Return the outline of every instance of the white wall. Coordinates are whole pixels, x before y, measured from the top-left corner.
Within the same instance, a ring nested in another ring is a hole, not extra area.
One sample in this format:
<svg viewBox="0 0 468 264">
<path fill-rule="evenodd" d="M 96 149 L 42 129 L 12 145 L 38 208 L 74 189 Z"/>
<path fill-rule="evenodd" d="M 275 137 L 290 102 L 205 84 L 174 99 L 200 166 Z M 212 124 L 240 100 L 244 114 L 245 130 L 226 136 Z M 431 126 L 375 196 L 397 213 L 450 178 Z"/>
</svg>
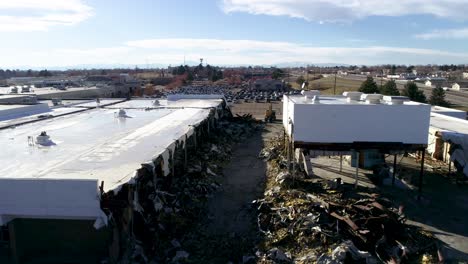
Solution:
<svg viewBox="0 0 468 264">
<path fill-rule="evenodd" d="M 387 105 L 381 104 L 377 105 L 355 104 L 294 104 L 294 141 L 322 143 L 351 143 L 356 141 L 369 142 L 401 142 L 407 144 L 427 144 L 430 113 L 430 105 Z"/>
<path fill-rule="evenodd" d="M 285 95 L 283 95 L 283 125 L 287 134 L 290 135 L 291 135 L 291 124 L 289 124 L 289 119 L 294 120 L 294 105 L 295 105 L 289 97 Z"/>
<path fill-rule="evenodd" d="M 66 179 L 62 180 L 40 179 L 6 179 L 0 178 L 0 225 L 16 218 L 40 218 L 63 219 L 97 219 L 103 214 L 100 208 L 97 180 L 78 180 Z"/>
</svg>

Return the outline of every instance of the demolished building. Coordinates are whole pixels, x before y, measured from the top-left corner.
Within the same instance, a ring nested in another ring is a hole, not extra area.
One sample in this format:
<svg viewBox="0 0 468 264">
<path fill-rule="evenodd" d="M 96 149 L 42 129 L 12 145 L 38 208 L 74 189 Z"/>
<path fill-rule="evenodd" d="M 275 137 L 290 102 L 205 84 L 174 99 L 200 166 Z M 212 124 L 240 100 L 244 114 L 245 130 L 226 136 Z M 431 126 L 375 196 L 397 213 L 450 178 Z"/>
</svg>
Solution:
<svg viewBox="0 0 468 264">
<path fill-rule="evenodd" d="M 431 115 L 427 150 L 430 155 L 437 160 L 441 160 L 449 165 L 449 175 L 452 170 L 452 164 L 454 164 L 454 170 L 465 177 L 468 177 L 468 121 L 462 119 L 433 112 Z"/>
<path fill-rule="evenodd" d="M 365 94 L 358 92 L 346 92 L 341 96 L 322 96 L 319 91 L 306 91 L 299 95 L 285 95 L 283 99 L 283 123 L 288 142 L 288 160 L 291 165 L 296 158 L 302 157 L 307 161 L 309 153 L 314 156 L 320 155 L 333 156 L 352 155 L 356 169 L 356 186 L 358 182 L 358 169 L 364 162 L 364 158 L 369 151 L 376 153 L 397 155 L 407 152 L 420 152 L 424 155 L 427 143 L 430 113 L 431 109 L 430 105 L 409 101 L 407 97 L 397 96 L 384 96 L 377 94 Z M 422 184 L 423 164 L 421 164 L 420 183 L 420 191 Z"/>
<path fill-rule="evenodd" d="M 196 148 L 207 134 L 213 131 L 218 119 L 230 113 L 220 96 L 194 99 L 186 96 L 179 96 L 168 100 L 133 100 L 95 108 L 92 102 L 81 107 L 83 111 L 46 119 L 25 122 L 3 127 L 0 131 L 0 141 L 4 149 L 0 154 L 0 224 L 7 235 L 1 237 L 8 246 L 15 263 L 22 263 L 33 259 L 45 262 L 69 261 L 95 263 L 109 255 L 114 261 L 122 256 L 122 250 L 132 238 L 134 213 L 142 210 L 139 200 L 141 188 L 140 178 L 147 177 L 154 179 L 161 177 L 171 177 L 176 174 L 176 169 L 187 167 L 188 148 Z M 145 181 L 144 187 L 152 182 Z M 109 222 L 114 223 L 110 229 Z"/>
</svg>

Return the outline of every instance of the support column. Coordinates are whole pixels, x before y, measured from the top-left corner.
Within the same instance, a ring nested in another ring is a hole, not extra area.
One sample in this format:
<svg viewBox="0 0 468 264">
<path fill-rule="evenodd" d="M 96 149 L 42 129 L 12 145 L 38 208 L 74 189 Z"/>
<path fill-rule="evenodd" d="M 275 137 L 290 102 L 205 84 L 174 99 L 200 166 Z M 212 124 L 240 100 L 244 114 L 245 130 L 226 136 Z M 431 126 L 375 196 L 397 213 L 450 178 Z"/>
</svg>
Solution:
<svg viewBox="0 0 468 264">
<path fill-rule="evenodd" d="M 188 163 L 188 155 L 187 151 L 188 153 L 187 147 L 188 149 L 188 139 L 187 135 L 185 135 L 184 148 L 184 171 L 187 171 Z"/>
<path fill-rule="evenodd" d="M 295 150 L 294 146 L 292 146 L 292 173 L 293 177 L 295 176 L 296 164 L 296 148 Z"/>
<path fill-rule="evenodd" d="M 172 163 L 171 164 L 171 169 L 172 177 L 175 177 L 175 153 L 176 148 L 174 148 L 174 151 L 170 151 L 169 153 L 170 153 Z"/>
<path fill-rule="evenodd" d="M 422 192 L 423 177 L 424 171 L 425 152 L 425 149 L 422 149 L 422 155 L 420 171 L 419 183 L 419 187 L 418 200 L 420 200 Z"/>
<path fill-rule="evenodd" d="M 359 170 L 359 157 L 360 153 L 359 151 L 355 151 L 356 155 L 355 165 L 356 167 L 355 182 L 355 188 L 357 188 L 358 184 L 358 178 L 359 174 L 358 176 Z"/>
<path fill-rule="evenodd" d="M 194 148 L 196 152 L 197 149 L 197 138 L 198 134 L 197 129 L 196 131 L 194 126 L 194 134 L 192 136 L 194 140 Z"/>
<path fill-rule="evenodd" d="M 340 154 L 340 172 L 342 172 L 342 168 L 343 158 L 343 154 Z"/>
<path fill-rule="evenodd" d="M 393 187 L 395 182 L 396 168 L 397 156 L 395 153 L 394 157 L 393 168 L 392 183 L 392 185 Z"/>
</svg>

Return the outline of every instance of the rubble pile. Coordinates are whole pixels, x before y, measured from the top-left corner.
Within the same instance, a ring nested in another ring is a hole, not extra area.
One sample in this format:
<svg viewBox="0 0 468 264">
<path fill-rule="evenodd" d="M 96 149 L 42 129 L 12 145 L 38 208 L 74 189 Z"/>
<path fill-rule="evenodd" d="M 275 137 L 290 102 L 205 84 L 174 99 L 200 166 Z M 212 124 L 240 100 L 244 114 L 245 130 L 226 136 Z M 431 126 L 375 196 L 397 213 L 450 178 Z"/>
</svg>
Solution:
<svg viewBox="0 0 468 264">
<path fill-rule="evenodd" d="M 105 207 L 109 208 L 112 219 L 109 224 L 117 227 L 114 231 L 113 245 L 116 249 L 115 256 L 110 256 L 110 263 L 117 259 L 121 262 L 138 263 L 178 263 L 187 261 L 191 256 L 190 250 L 184 246 L 188 244 L 193 244 L 193 241 L 187 242 L 188 234 L 196 231 L 196 223 L 206 217 L 206 201 L 220 186 L 219 182 L 222 176 L 222 167 L 230 159 L 232 145 L 248 137 L 263 126 L 248 117 L 237 117 L 217 121 L 216 129 L 210 132 L 209 136 L 199 138 L 196 149 L 191 148 L 186 168 L 175 158 L 169 162 L 175 164 L 174 173 L 166 177 L 154 176 L 160 174 L 152 172 L 157 169 L 150 165 L 145 166 L 138 172 L 139 176 L 132 191 L 131 186 L 125 186 Z M 133 214 L 126 210 L 125 204 L 116 206 L 116 201 L 124 201 L 128 195 L 133 196 Z M 120 246 L 121 253 L 117 252 Z"/>
<path fill-rule="evenodd" d="M 344 184 L 339 178 L 332 181 L 315 178 L 305 178 L 303 172 L 298 170 L 294 176 L 287 172 L 284 157 L 282 139 L 278 137 L 263 149 L 259 156 L 268 160 L 268 171 L 267 188 L 262 199 L 252 201 L 258 210 L 258 228 L 265 236 L 264 241 L 257 252 L 258 263 L 315 263 L 324 264 L 347 263 L 410 263 L 415 262 L 420 263 L 424 259 L 437 259 L 437 240 L 430 234 L 416 227 L 405 224 L 406 218 L 403 205 L 395 208 L 390 200 L 383 197 L 374 189 L 356 188 L 352 185 Z"/>
</svg>

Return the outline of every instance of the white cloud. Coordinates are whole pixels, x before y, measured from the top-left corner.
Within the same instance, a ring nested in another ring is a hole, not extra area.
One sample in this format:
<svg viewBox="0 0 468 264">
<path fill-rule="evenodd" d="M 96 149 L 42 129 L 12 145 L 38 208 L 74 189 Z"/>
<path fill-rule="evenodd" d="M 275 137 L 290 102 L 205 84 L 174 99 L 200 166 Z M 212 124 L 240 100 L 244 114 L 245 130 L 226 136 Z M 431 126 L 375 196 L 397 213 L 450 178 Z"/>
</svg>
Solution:
<svg viewBox="0 0 468 264">
<path fill-rule="evenodd" d="M 468 54 L 443 51 L 442 50 L 396 47 L 376 46 L 358 47 L 320 47 L 289 42 L 245 40 L 199 39 L 174 38 L 166 39 L 150 39 L 130 41 L 119 46 L 88 49 L 62 49 L 43 52 L 39 51 L 19 54 L 12 58 L 0 50 L 0 57 L 4 58 L 3 65 L 60 66 L 74 64 L 140 64 L 153 63 L 177 65 L 183 63 L 184 57 L 187 61 L 196 62 L 201 58 L 213 65 L 275 65 L 288 62 L 311 63 L 382 64 L 427 64 L 450 63 L 465 63 L 468 59 Z"/>
<path fill-rule="evenodd" d="M 14 0 L 10 1 L 6 0 L 2 0 L 0 3 L 0 32 L 31 31 L 44 31 L 49 29 L 50 27 L 60 25 L 74 25 L 87 19 L 93 15 L 93 9 L 89 6 L 84 4 L 82 0 Z"/>
<path fill-rule="evenodd" d="M 395 47 L 373 46 L 355 48 L 347 47 L 319 47 L 288 42 L 245 40 L 196 39 L 153 39 L 132 41 L 125 43 L 128 47 L 132 47 L 146 54 L 164 59 L 168 63 L 180 63 L 184 53 L 188 59 L 196 61 L 201 57 L 207 58 L 212 64 L 277 64 L 286 62 L 335 63 L 364 64 L 393 63 L 437 63 L 443 61 L 451 61 L 455 59 L 468 59 L 468 54 L 453 53 L 439 50 Z"/>
<path fill-rule="evenodd" d="M 434 39 L 464 39 L 468 38 L 468 28 L 460 28 L 458 29 L 437 30 L 434 30 L 430 32 L 415 35 L 416 38 L 427 40 Z"/>
<path fill-rule="evenodd" d="M 468 10 L 468 6 L 466 0 L 403 0 L 399 1 L 391 0 L 223 0 L 221 7 L 225 13 L 242 12 L 258 15 L 286 16 L 318 22 L 332 22 L 347 23 L 351 21 L 371 16 L 393 16 L 416 15 L 431 15 L 446 18 L 460 20 L 464 19 Z"/>
</svg>

